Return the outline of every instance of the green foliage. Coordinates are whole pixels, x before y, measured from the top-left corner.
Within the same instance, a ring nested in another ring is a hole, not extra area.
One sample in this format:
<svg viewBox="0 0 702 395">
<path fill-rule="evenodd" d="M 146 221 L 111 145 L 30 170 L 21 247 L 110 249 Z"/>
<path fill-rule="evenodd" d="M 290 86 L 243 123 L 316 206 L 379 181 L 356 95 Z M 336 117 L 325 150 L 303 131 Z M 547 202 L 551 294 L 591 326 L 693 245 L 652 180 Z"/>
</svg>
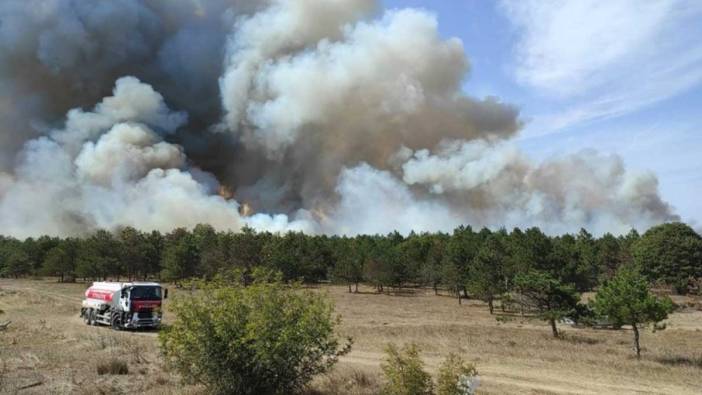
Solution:
<svg viewBox="0 0 702 395">
<path fill-rule="evenodd" d="M 76 274 L 78 277 L 93 278 L 105 278 L 109 275 L 114 275 L 118 276 L 123 273 L 119 260 L 121 248 L 119 241 L 109 232 L 105 230 L 99 230 L 84 241 L 79 253 L 78 260 L 76 267 Z"/>
<path fill-rule="evenodd" d="M 350 293 L 352 284 L 356 285 L 356 290 L 359 283 L 363 281 L 364 263 L 366 259 L 365 252 L 362 248 L 361 243 L 355 239 L 340 238 L 336 240 L 335 244 L 334 255 L 335 263 L 331 271 L 331 277 L 333 281 L 346 283 Z"/>
<path fill-rule="evenodd" d="M 167 363 L 181 374 L 188 382 L 201 383 L 212 393 L 225 394 L 284 394 L 300 392 L 315 375 L 328 371 L 342 354 L 350 350 L 350 342 L 342 345 L 335 332 L 340 320 L 333 316 L 333 306 L 327 298 L 279 282 L 255 281 L 249 286 L 238 285 L 226 286 L 219 283 L 199 283 L 199 288 L 192 294 L 174 298 L 172 306 L 177 320 L 159 334 L 160 344 Z"/>
<path fill-rule="evenodd" d="M 663 321 L 672 310 L 672 301 L 668 298 L 658 298 L 649 291 L 647 281 L 635 267 L 622 267 L 614 277 L 599 289 L 592 302 L 593 309 L 599 314 L 618 324 L 639 324 L 651 322 Z"/>
<path fill-rule="evenodd" d="M 293 280 L 314 281 L 324 277 L 332 260 L 331 251 L 326 247 L 326 236 L 308 236 L 300 232 L 290 232 L 268 240 L 261 252 L 264 264 L 282 272 L 285 280 Z"/>
<path fill-rule="evenodd" d="M 474 394 L 477 381 L 476 377 L 478 373 L 475 367 L 471 364 L 466 363 L 461 357 L 456 354 L 450 353 L 439 368 L 437 382 L 437 395 L 467 395 Z"/>
<path fill-rule="evenodd" d="M 381 366 L 386 382 L 382 390 L 382 395 L 429 395 L 433 393 L 433 384 L 431 376 L 424 369 L 424 365 L 419 355 L 419 351 L 415 344 L 407 345 L 402 349 L 398 349 L 394 344 L 389 344 L 386 348 L 386 357 L 385 361 Z"/>
<path fill-rule="evenodd" d="M 3 258 L 4 264 L 0 273 L 2 276 L 11 277 L 18 277 L 29 273 L 31 269 L 31 261 L 28 255 L 22 250 L 17 249 L 8 252 Z"/>
<path fill-rule="evenodd" d="M 74 261 L 65 250 L 63 247 L 55 247 L 47 253 L 42 268 L 42 272 L 47 275 L 58 276 L 63 281 L 65 275 L 73 273 L 75 269 Z"/>
<path fill-rule="evenodd" d="M 575 313 L 580 297 L 573 286 L 562 283 L 551 275 L 540 271 L 532 270 L 526 273 L 517 275 L 514 280 L 516 291 L 527 299 L 523 302 L 531 309 L 535 310 L 538 317 L 550 323 L 554 337 L 558 337 L 558 333 L 556 323 L 559 320 Z"/>
<path fill-rule="evenodd" d="M 542 266 L 541 270 L 545 270 L 552 274 L 555 278 L 564 283 L 573 284 L 577 290 L 583 291 L 591 289 L 596 283 L 598 275 L 598 269 L 596 263 L 596 250 L 595 241 L 589 233 L 582 228 L 577 236 L 567 235 L 559 236 L 552 239 L 550 252 L 547 258 L 547 266 Z"/>
<path fill-rule="evenodd" d="M 599 277 L 601 281 L 607 280 L 613 277 L 619 267 L 630 262 L 630 258 L 626 250 L 622 245 L 619 240 L 607 232 L 599 241 L 599 247 L 597 253 L 596 260 L 598 269 Z"/>
<path fill-rule="evenodd" d="M 467 285 L 468 289 L 471 293 L 489 304 L 490 313 L 493 314 L 493 301 L 495 297 L 506 291 L 504 274 L 503 273 L 506 260 L 505 249 L 500 238 L 495 236 L 489 238 L 482 246 L 473 260 L 469 270 Z"/>
<path fill-rule="evenodd" d="M 348 284 L 350 288 L 362 282 L 371 283 L 382 293 L 387 287 L 430 286 L 438 293 L 440 289 L 448 290 L 457 296 L 471 294 L 490 303 L 500 292 L 515 290 L 515 278 L 535 270 L 549 275 L 560 283 L 573 285 L 577 291 L 589 290 L 613 276 L 618 268 L 635 259 L 650 281 L 659 281 L 674 285 L 681 293 L 700 278 L 701 237 L 684 224 L 668 224 L 653 228 L 641 238 L 636 231 L 617 237 L 607 234 L 598 239 L 583 229 L 575 235 L 549 236 L 537 228 L 491 231 L 485 228 L 476 232 L 469 226 L 460 226 L 450 234 L 411 233 L 405 237 L 397 232 L 384 235 L 361 235 L 349 237 L 306 235 L 299 232 L 276 234 L 255 231 L 246 227 L 239 232 L 220 232 L 205 223 L 190 230 L 182 228 L 163 234 L 157 231 L 146 233 L 130 227 L 98 231 L 83 238 L 62 239 L 44 236 L 19 240 L 0 236 L 0 276 L 53 275 L 70 280 L 79 277 L 90 279 L 140 279 L 157 278 L 178 282 L 190 278 L 210 279 L 221 276 L 233 282 L 233 274 L 246 284 L 251 282 L 253 267 L 263 267 L 282 272 L 284 281 L 316 282 L 330 280 Z"/>
<path fill-rule="evenodd" d="M 658 298 L 649 292 L 647 280 L 636 267 L 627 267 L 621 268 L 613 278 L 600 288 L 591 303 L 593 310 L 600 316 L 619 326 L 626 324 L 631 325 L 635 333 L 635 348 L 638 356 L 640 352 L 638 337 L 638 326 L 649 323 L 656 323 L 664 320 L 673 309 L 672 301 L 668 298 Z"/>
<path fill-rule="evenodd" d="M 442 280 L 441 271 L 441 266 L 444 259 L 445 253 L 444 253 L 446 241 L 448 239 L 448 235 L 441 233 L 427 236 L 429 239 L 429 246 L 426 255 L 424 264 L 421 267 L 419 272 L 421 283 L 429 285 L 434 289 L 435 293 L 438 293 L 438 287 Z"/>
<path fill-rule="evenodd" d="M 668 223 L 651 228 L 633 245 L 633 253 L 635 261 L 645 276 L 651 281 L 659 280 L 672 285 L 676 285 L 677 290 L 682 293 L 687 292 L 687 283 L 689 279 L 702 276 L 702 237 L 686 224 L 680 223 Z"/>
<path fill-rule="evenodd" d="M 117 238 L 120 245 L 119 251 L 120 271 L 127 275 L 128 279 L 141 278 L 146 278 L 149 273 L 157 272 L 157 268 L 159 267 L 160 253 L 162 246 L 162 239 L 160 233 L 154 232 L 147 234 L 141 232 L 131 227 L 125 227 L 117 232 Z"/>
<path fill-rule="evenodd" d="M 196 240 L 193 234 L 184 229 L 180 228 L 173 231 L 167 238 L 167 243 L 162 255 L 162 275 L 164 279 L 169 280 L 176 281 L 188 278 L 194 276 L 199 262 L 200 256 Z"/>
</svg>

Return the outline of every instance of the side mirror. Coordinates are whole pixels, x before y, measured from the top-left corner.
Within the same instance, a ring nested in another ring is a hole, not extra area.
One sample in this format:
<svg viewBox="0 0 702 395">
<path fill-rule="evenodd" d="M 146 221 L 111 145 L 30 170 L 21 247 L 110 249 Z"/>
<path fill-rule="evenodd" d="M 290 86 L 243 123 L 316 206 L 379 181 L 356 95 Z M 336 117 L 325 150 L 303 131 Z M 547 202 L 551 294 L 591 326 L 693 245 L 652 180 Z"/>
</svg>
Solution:
<svg viewBox="0 0 702 395">
<path fill-rule="evenodd" d="M 164 297 L 162 298 L 167 299 L 168 297 L 168 290 L 166 287 L 164 290 Z"/>
</svg>

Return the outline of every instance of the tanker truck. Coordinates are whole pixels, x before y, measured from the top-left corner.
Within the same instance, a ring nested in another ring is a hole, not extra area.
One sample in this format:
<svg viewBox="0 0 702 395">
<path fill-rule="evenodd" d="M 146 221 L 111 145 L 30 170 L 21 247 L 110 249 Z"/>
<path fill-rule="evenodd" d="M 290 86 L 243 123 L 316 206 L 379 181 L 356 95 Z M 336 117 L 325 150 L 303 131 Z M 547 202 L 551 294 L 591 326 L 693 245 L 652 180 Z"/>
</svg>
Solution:
<svg viewBox="0 0 702 395">
<path fill-rule="evenodd" d="M 85 298 L 82 302 L 80 316 L 87 325 L 108 325 L 116 330 L 127 329 L 150 328 L 156 329 L 160 327 L 162 316 L 162 300 L 168 297 L 168 290 L 162 287 L 159 283 L 151 282 L 95 282 L 85 291 Z"/>
</svg>

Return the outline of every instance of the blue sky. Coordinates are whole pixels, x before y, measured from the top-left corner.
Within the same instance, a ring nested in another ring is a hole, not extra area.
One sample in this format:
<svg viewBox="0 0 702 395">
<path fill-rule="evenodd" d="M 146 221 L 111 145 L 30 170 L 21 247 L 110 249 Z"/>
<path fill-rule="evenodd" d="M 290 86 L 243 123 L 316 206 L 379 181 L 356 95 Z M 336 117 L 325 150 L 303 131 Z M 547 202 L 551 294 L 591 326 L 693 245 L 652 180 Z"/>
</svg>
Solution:
<svg viewBox="0 0 702 395">
<path fill-rule="evenodd" d="M 466 93 L 476 97 L 494 96 L 519 107 L 526 125 L 518 137 L 518 144 L 534 158 L 540 160 L 589 148 L 620 155 L 630 170 L 654 172 L 659 178 L 661 194 L 683 219 L 699 228 L 702 224 L 702 38 L 702 1 L 579 0 L 575 1 L 522 0 L 506 1 L 454 0 L 446 1 L 410 0 L 383 0 L 386 8 L 417 7 L 436 13 L 442 36 L 461 38 L 472 69 L 463 86 Z"/>
</svg>

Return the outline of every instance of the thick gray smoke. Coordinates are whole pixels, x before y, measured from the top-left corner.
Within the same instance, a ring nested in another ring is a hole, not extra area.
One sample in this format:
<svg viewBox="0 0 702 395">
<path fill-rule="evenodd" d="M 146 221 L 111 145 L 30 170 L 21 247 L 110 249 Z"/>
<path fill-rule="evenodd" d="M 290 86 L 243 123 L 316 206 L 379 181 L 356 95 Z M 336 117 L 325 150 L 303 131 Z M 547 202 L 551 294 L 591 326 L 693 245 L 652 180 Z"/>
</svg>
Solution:
<svg viewBox="0 0 702 395">
<path fill-rule="evenodd" d="M 540 226 L 553 234 L 586 227 L 596 232 L 623 232 L 677 218 L 659 196 L 655 175 L 627 171 L 619 158 L 588 151 L 536 164 L 509 142 L 521 127 L 517 109 L 494 98 L 478 99 L 465 96 L 460 87 L 470 68 L 460 40 L 440 38 L 435 17 L 425 11 L 408 9 L 381 12 L 374 0 L 331 0 L 209 1 L 187 0 L 86 2 L 79 0 L 8 0 L 0 3 L 0 227 L 2 233 L 24 236 L 43 234 L 81 234 L 96 229 L 130 225 L 146 230 L 210 223 L 219 229 L 239 229 L 245 225 L 272 231 L 296 230 L 348 234 L 419 230 L 448 230 L 464 222 L 478 226 Z"/>
</svg>

